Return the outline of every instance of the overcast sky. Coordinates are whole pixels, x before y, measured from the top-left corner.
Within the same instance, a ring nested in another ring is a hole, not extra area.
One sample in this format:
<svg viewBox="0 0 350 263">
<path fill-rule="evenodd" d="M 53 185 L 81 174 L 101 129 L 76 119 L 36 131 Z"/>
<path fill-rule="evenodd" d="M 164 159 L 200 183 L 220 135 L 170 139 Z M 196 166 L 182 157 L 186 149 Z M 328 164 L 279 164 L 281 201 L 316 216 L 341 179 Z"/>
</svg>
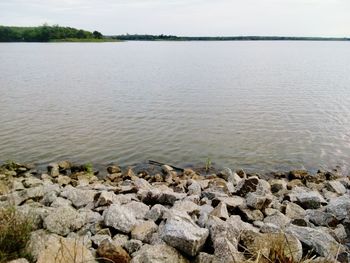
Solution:
<svg viewBox="0 0 350 263">
<path fill-rule="evenodd" d="M 266 35 L 295 36 L 335 36 L 339 37 L 350 36 L 350 0 L 0 0 L 0 24 L 25 26 L 32 25 L 37 25 L 45 23 L 76 27 L 91 30 L 98 30 L 107 35 L 112 34 L 137 33 L 185 35 L 189 36 Z"/>
</svg>

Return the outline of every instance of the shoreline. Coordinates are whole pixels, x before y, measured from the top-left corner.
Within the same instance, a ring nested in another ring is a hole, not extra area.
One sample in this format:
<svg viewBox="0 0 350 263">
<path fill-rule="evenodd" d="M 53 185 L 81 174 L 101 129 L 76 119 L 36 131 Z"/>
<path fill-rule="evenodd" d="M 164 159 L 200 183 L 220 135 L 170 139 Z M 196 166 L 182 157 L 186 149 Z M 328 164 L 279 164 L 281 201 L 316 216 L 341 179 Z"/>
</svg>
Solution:
<svg viewBox="0 0 350 263">
<path fill-rule="evenodd" d="M 207 175 L 189 168 L 177 169 L 166 164 L 152 165 L 140 168 L 111 165 L 100 171 L 94 170 L 91 164 L 76 165 L 66 161 L 49 164 L 46 171 L 41 172 L 35 166 L 9 162 L 0 166 L 0 210 L 12 206 L 22 216 L 35 218 L 26 249 L 35 262 L 53 262 L 59 256 L 62 262 L 69 262 L 73 241 L 82 253 L 77 254 L 78 259 L 96 262 L 96 258 L 106 258 L 113 262 L 180 262 L 214 263 L 249 262 L 269 262 L 277 258 L 290 262 L 349 262 L 350 234 L 350 178 L 335 171 L 320 171 L 315 174 L 300 170 L 271 174 L 267 177 L 254 173 L 247 173 L 243 170 L 233 171 L 229 168 L 205 171 Z"/>
</svg>

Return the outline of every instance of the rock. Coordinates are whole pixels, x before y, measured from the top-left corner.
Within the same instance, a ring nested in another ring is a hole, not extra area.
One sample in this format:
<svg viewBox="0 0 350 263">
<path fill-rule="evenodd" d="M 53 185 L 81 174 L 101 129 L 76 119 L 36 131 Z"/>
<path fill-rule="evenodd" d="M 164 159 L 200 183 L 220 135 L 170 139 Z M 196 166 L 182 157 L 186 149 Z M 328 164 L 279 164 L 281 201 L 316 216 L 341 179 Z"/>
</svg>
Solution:
<svg viewBox="0 0 350 263">
<path fill-rule="evenodd" d="M 104 206 L 108 206 L 114 203 L 117 203 L 118 201 L 117 195 L 116 195 L 112 192 L 106 191 L 102 191 L 94 196 L 95 203 L 95 207 Z"/>
<path fill-rule="evenodd" d="M 162 239 L 169 245 L 178 249 L 191 256 L 196 256 L 202 248 L 209 234 L 208 229 L 201 228 L 195 224 L 192 220 L 186 213 L 172 213 L 167 220 L 162 230 L 161 235 Z"/>
<path fill-rule="evenodd" d="M 134 239 L 139 240 L 145 243 L 150 243 L 153 233 L 154 233 L 158 230 L 158 226 L 152 221 L 144 221 L 144 222 L 136 224 L 132 231 L 131 232 L 131 237 Z"/>
<path fill-rule="evenodd" d="M 301 179 L 299 180 L 306 178 L 308 176 L 308 172 L 305 170 L 292 170 L 294 171 L 290 171 L 289 175 L 289 179 L 291 180 L 296 179 Z"/>
<path fill-rule="evenodd" d="M 275 212 L 275 213 L 271 215 L 264 218 L 264 223 L 270 223 L 275 225 L 281 228 L 283 228 L 290 223 L 290 219 L 280 212 L 278 211 Z"/>
<path fill-rule="evenodd" d="M 305 210 L 303 208 L 296 204 L 291 202 L 288 202 L 285 209 L 285 214 L 288 218 L 293 219 L 297 219 L 304 218 L 306 214 Z"/>
<path fill-rule="evenodd" d="M 263 195 L 259 195 L 255 193 L 248 193 L 246 196 L 246 198 L 247 206 L 254 209 L 260 210 L 264 209 L 269 206 L 272 201 L 272 197 L 267 194 Z"/>
<path fill-rule="evenodd" d="M 304 187 L 304 183 L 300 180 L 299 179 L 295 179 L 290 181 L 287 183 L 287 189 L 290 190 L 291 190 L 296 187 Z"/>
<path fill-rule="evenodd" d="M 189 261 L 185 258 L 175 249 L 174 248 L 167 245 L 149 245 L 145 244 L 140 250 L 135 253 L 131 263 L 162 263 L 166 262 L 177 263 L 189 263 Z"/>
<path fill-rule="evenodd" d="M 110 240 L 108 241 L 112 242 L 112 240 L 111 236 L 104 234 L 98 234 L 91 237 L 91 239 L 92 243 L 98 247 L 102 242 L 102 241 L 106 240 Z"/>
<path fill-rule="evenodd" d="M 128 209 L 120 205 L 116 204 L 112 204 L 109 208 L 105 210 L 103 214 L 104 218 L 104 224 L 107 226 L 112 227 L 117 230 L 127 234 L 130 233 L 137 222 L 134 214 Z"/>
<path fill-rule="evenodd" d="M 23 186 L 27 188 L 35 187 L 38 186 L 43 185 L 43 181 L 37 178 L 33 177 L 27 177 L 29 178 L 25 178 L 22 182 Z"/>
<path fill-rule="evenodd" d="M 197 223 L 200 227 L 205 227 L 206 224 L 208 219 L 209 215 L 214 209 L 211 205 L 203 205 L 199 208 L 201 209 L 200 212 L 199 217 Z"/>
<path fill-rule="evenodd" d="M 214 249 L 214 253 L 215 257 L 214 262 L 227 263 L 239 262 L 243 262 L 243 256 L 239 252 L 237 249 L 236 245 L 232 244 L 227 238 L 223 237 L 218 237 L 215 241 L 213 245 Z"/>
<path fill-rule="evenodd" d="M 273 233 L 263 234 L 252 231 L 246 231 L 248 230 L 242 232 L 240 238 L 240 242 L 244 248 L 245 248 L 252 254 L 256 257 L 260 254 L 267 258 L 271 255 L 279 254 L 284 258 L 292 260 L 294 262 L 299 262 L 302 258 L 302 246 L 299 240 L 296 238 L 294 236 L 282 233 Z"/>
<path fill-rule="evenodd" d="M 271 191 L 272 193 L 276 193 L 280 191 L 286 190 L 287 188 L 287 182 L 285 180 L 281 179 L 273 179 L 269 181 L 271 187 Z"/>
<path fill-rule="evenodd" d="M 155 222 L 163 218 L 163 214 L 167 211 L 168 211 L 168 209 L 162 205 L 158 204 L 156 204 L 146 213 L 145 218 L 145 219 L 152 220 Z"/>
<path fill-rule="evenodd" d="M 339 181 L 327 181 L 326 186 L 328 190 L 336 193 L 340 195 L 342 195 L 346 193 L 346 189 L 344 185 Z"/>
<path fill-rule="evenodd" d="M 242 179 L 237 173 L 234 173 L 228 177 L 227 181 L 231 183 L 232 183 L 233 186 L 237 186 L 240 181 L 241 183 Z"/>
<path fill-rule="evenodd" d="M 229 215 L 227 209 L 226 204 L 222 202 L 220 202 L 210 214 L 210 215 L 215 216 L 221 219 L 225 220 L 229 218 Z"/>
<path fill-rule="evenodd" d="M 9 263 L 28 263 L 30 262 L 26 259 L 24 258 L 21 258 L 13 260 L 6 262 Z"/>
<path fill-rule="evenodd" d="M 107 168 L 107 172 L 110 174 L 114 174 L 121 173 L 121 168 L 119 166 L 113 165 L 112 166 L 108 166 Z"/>
<path fill-rule="evenodd" d="M 255 192 L 257 188 L 257 186 L 259 182 L 259 178 L 255 177 L 249 177 L 251 178 L 244 179 L 238 183 L 238 184 L 236 187 L 236 194 L 243 197 L 250 192 Z"/>
<path fill-rule="evenodd" d="M 330 213 L 325 212 L 318 210 L 306 210 L 306 216 L 309 221 L 314 224 L 318 226 L 323 226 L 334 227 L 338 225 L 338 221 L 334 215 Z"/>
<path fill-rule="evenodd" d="M 54 163 L 50 163 L 47 168 L 48 170 L 48 174 L 53 177 L 57 177 L 59 174 L 59 168 L 58 164 Z"/>
<path fill-rule="evenodd" d="M 76 231 L 80 229 L 84 225 L 85 221 L 82 215 L 79 214 L 74 208 L 67 206 L 62 206 L 52 211 L 44 220 L 43 224 L 46 229 L 51 232 L 64 236 L 68 235 L 72 231 Z"/>
<path fill-rule="evenodd" d="M 188 192 L 186 192 L 190 195 L 199 195 L 200 197 L 201 193 L 201 187 L 199 183 L 193 180 L 192 179 L 192 183 L 188 186 Z"/>
<path fill-rule="evenodd" d="M 68 161 L 60 161 L 59 163 L 58 161 L 59 170 L 61 171 L 65 171 L 71 169 L 72 163 Z"/>
<path fill-rule="evenodd" d="M 67 176 L 62 175 L 58 175 L 58 177 L 56 179 L 57 184 L 59 184 L 61 186 L 65 186 L 70 184 L 71 182 L 71 178 Z"/>
<path fill-rule="evenodd" d="M 155 204 L 172 205 L 178 200 L 180 200 L 186 197 L 186 193 L 177 193 L 173 192 L 170 188 L 166 188 L 163 190 L 157 189 L 153 189 L 146 191 L 139 191 L 138 193 L 139 197 L 143 203 L 148 204 Z"/>
<path fill-rule="evenodd" d="M 142 243 L 140 240 L 131 239 L 131 240 L 126 241 L 123 247 L 124 247 L 125 250 L 130 254 L 132 254 L 137 251 L 141 248 L 143 244 Z"/>
<path fill-rule="evenodd" d="M 339 221 L 344 219 L 349 218 L 350 214 L 350 201 L 349 197 L 344 195 L 334 199 L 332 199 L 326 207 L 326 212 L 328 212 L 334 215 Z"/>
<path fill-rule="evenodd" d="M 197 216 L 200 212 L 200 208 L 198 205 L 191 201 L 184 200 L 180 200 L 175 202 L 173 208 L 172 206 L 172 210 L 177 210 L 185 212 L 189 214 L 190 215 L 196 214 Z"/>
<path fill-rule="evenodd" d="M 96 194 L 96 191 L 87 189 L 77 189 L 69 185 L 64 188 L 60 195 L 66 198 L 71 201 L 73 205 L 77 208 L 80 208 L 85 206 L 89 204 L 89 203 L 93 203 L 95 194 Z"/>
<path fill-rule="evenodd" d="M 130 238 L 126 235 L 122 234 L 116 234 L 113 238 L 113 242 L 116 246 L 120 246 L 124 247 L 124 246 L 129 239 Z"/>
<path fill-rule="evenodd" d="M 329 234 L 325 232 L 307 227 L 302 227 L 291 225 L 285 231 L 293 235 L 309 248 L 313 249 L 315 252 L 321 256 L 332 258 L 336 258 L 336 255 L 340 252 L 341 254 L 344 250 L 342 246 L 334 240 L 334 238 Z"/>
<path fill-rule="evenodd" d="M 44 244 L 42 244 L 42 248 L 39 253 L 37 257 L 38 258 L 37 263 L 50 263 L 63 262 L 67 263 L 86 262 L 96 262 L 92 254 L 79 240 L 67 238 L 63 238 L 55 235 L 51 235 L 47 237 L 47 238 Z"/>
<path fill-rule="evenodd" d="M 217 175 L 218 177 L 222 178 L 227 181 L 228 181 L 228 178 L 234 175 L 233 174 L 233 173 L 231 169 L 229 168 L 224 168 L 224 169 L 220 171 Z"/>
<path fill-rule="evenodd" d="M 215 256 L 204 252 L 200 252 L 197 256 L 194 262 L 195 263 L 213 263 L 215 259 Z"/>
<path fill-rule="evenodd" d="M 136 219 L 144 219 L 145 216 L 150 209 L 149 206 L 146 205 L 140 202 L 132 201 L 129 203 L 122 206 L 126 208 L 130 211 L 135 215 Z"/>
<path fill-rule="evenodd" d="M 51 203 L 51 207 L 57 208 L 63 206 L 71 206 L 72 202 L 66 199 L 61 197 L 58 197 Z"/>
<path fill-rule="evenodd" d="M 239 196 L 234 196 L 230 197 L 219 197 L 212 200 L 212 205 L 215 206 L 216 206 L 221 202 L 225 203 L 227 207 L 228 212 L 231 214 L 233 214 L 238 207 L 245 208 L 246 206 L 246 200 L 243 198 Z"/>
<path fill-rule="evenodd" d="M 97 254 L 101 257 L 111 261 L 114 262 L 122 263 L 126 263 L 130 262 L 131 259 L 128 253 L 120 246 L 115 245 L 114 243 L 109 241 L 107 239 L 103 241 L 102 241 L 97 250 Z"/>
<path fill-rule="evenodd" d="M 245 208 L 239 208 L 241 217 L 242 215 L 243 220 L 250 222 L 258 221 L 262 221 L 264 218 L 264 217 L 263 213 L 259 210 L 253 210 Z"/>
<path fill-rule="evenodd" d="M 319 192 L 314 191 L 310 191 L 308 188 L 300 187 L 295 187 L 289 195 L 289 197 L 292 202 L 296 202 L 300 205 L 305 209 L 316 209 L 320 207 L 322 205 L 327 203 Z"/>
</svg>

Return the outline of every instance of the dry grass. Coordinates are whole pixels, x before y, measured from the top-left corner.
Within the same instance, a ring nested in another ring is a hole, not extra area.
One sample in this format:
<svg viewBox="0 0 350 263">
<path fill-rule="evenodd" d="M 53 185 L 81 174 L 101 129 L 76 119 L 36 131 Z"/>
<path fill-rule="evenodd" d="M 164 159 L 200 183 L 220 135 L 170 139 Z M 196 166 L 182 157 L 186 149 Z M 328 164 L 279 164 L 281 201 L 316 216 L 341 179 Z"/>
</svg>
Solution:
<svg viewBox="0 0 350 263">
<path fill-rule="evenodd" d="M 33 230 L 33 226 L 32 219 L 21 214 L 12 206 L 5 208 L 0 208 L 0 263 L 4 262 L 21 257 L 24 257 L 30 260 L 32 257 L 25 252 L 25 248 L 29 240 L 31 231 Z"/>
</svg>

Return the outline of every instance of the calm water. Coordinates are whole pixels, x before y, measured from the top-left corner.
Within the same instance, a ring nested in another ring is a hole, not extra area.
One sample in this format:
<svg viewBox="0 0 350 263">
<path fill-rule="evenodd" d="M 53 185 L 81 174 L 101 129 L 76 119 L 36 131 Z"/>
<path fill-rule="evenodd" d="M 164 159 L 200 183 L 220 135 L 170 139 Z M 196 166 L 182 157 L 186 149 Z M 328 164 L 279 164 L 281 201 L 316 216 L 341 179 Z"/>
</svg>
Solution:
<svg viewBox="0 0 350 263">
<path fill-rule="evenodd" d="M 203 162 L 209 157 L 219 165 L 256 170 L 281 170 L 295 168 L 333 168 L 338 165 L 345 169 L 350 166 L 350 43 L 342 42 L 124 42 L 120 43 L 25 44 L 0 44 L 0 160 L 13 159 L 20 161 L 43 163 L 64 159 L 105 164 L 114 161 L 125 165 L 150 159 L 178 165 Z"/>
</svg>

